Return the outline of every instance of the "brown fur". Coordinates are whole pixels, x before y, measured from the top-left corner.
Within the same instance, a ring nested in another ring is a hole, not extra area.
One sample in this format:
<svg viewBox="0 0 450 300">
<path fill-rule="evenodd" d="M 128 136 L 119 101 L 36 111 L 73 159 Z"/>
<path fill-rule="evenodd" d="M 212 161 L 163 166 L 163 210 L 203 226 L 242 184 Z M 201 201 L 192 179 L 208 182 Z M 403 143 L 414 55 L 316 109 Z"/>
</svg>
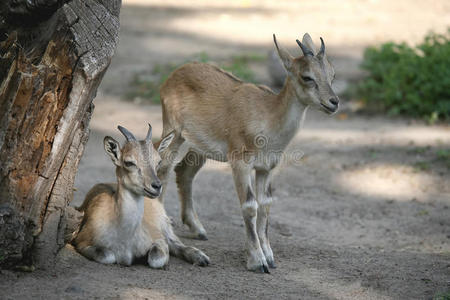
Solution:
<svg viewBox="0 0 450 300">
<path fill-rule="evenodd" d="M 96 228 L 105 227 L 117 220 L 120 208 L 116 196 L 117 188 L 117 184 L 109 183 L 101 183 L 94 186 L 87 194 L 85 200 L 78 210 L 85 213 L 82 222 L 79 227 L 79 233 L 74 240 L 74 244 L 81 248 L 93 243 Z M 163 227 L 168 220 L 164 208 L 159 201 L 153 200 L 145 196 L 144 201 L 144 211 L 142 225 L 152 238 L 152 240 L 160 239 L 164 239 Z"/>
<path fill-rule="evenodd" d="M 297 131 L 308 107 L 315 107 L 330 114 L 338 109 L 338 99 L 330 86 L 334 76 L 334 70 L 326 57 L 324 43 L 318 54 L 314 56 L 315 48 L 309 35 L 305 34 L 303 44 L 298 42 L 304 52 L 304 56 L 294 58 L 274 41 L 281 60 L 288 74 L 284 87 L 278 95 L 266 87 L 246 83 L 213 65 L 201 63 L 190 63 L 182 66 L 171 74 L 160 90 L 163 112 L 163 135 L 173 131 L 176 137 L 163 156 L 163 161 L 157 175 L 165 185 L 173 163 L 175 153 L 183 159 L 176 167 L 177 183 L 181 201 L 183 222 L 188 225 L 196 238 L 206 239 L 206 233 L 196 214 L 192 198 L 192 180 L 207 158 L 230 162 L 237 191 L 246 227 L 248 256 L 247 269 L 268 272 L 268 265 L 274 267 L 273 255 L 267 235 L 267 223 L 272 197 L 269 191 L 271 172 L 279 163 L 282 153 Z M 250 177 L 255 169 L 255 187 Z"/>
<path fill-rule="evenodd" d="M 95 185 L 87 194 L 84 202 L 78 209 L 84 213 L 83 219 L 71 242 L 79 252 L 88 258 L 101 263 L 117 263 L 129 265 L 136 259 L 145 258 L 151 268 L 163 268 L 168 264 L 169 253 L 192 263 L 204 266 L 209 264 L 209 258 L 202 252 L 195 248 L 185 246 L 173 232 L 169 219 L 160 201 L 148 197 L 155 198 L 159 195 L 161 188 L 159 180 L 156 176 L 156 167 L 160 159 L 158 151 L 163 151 L 171 142 L 174 134 L 170 134 L 160 141 L 157 152 L 153 147 L 151 140 L 151 127 L 145 141 L 137 141 L 126 129 L 119 127 L 127 137 L 127 141 L 122 148 L 112 137 L 106 137 L 104 141 L 105 150 L 110 156 L 116 167 L 117 184 L 105 183 Z"/>
</svg>

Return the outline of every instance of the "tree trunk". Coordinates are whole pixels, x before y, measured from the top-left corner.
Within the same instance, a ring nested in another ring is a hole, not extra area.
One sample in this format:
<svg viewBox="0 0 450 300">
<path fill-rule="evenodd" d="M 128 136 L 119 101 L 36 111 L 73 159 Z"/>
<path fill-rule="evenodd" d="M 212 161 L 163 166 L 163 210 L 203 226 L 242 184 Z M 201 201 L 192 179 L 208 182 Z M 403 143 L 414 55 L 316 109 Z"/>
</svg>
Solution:
<svg viewBox="0 0 450 300">
<path fill-rule="evenodd" d="M 72 198 L 74 177 L 89 134 L 88 127 L 93 108 L 92 100 L 112 57 L 118 40 L 120 0 L 4 0 L 0 5 L 0 267 L 23 265 L 44 267 L 52 264 L 57 252 L 64 244 L 65 215 L 66 207 Z"/>
</svg>

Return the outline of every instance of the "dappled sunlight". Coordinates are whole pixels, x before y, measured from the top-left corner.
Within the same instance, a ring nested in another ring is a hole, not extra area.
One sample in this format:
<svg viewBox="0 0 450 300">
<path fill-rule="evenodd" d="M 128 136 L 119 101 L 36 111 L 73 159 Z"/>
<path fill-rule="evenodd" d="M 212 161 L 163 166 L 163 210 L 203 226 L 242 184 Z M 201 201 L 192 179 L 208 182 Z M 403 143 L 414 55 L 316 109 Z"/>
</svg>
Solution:
<svg viewBox="0 0 450 300">
<path fill-rule="evenodd" d="M 352 123 L 344 121 L 341 124 L 343 128 L 339 128 L 335 122 L 328 128 L 304 128 L 296 135 L 296 141 L 309 140 L 316 141 L 349 144 L 356 147 L 361 146 L 375 146 L 381 144 L 395 146 L 403 146 L 408 145 L 413 146 L 446 145 L 450 145 L 450 127 L 438 126 L 413 125 L 409 126 L 404 124 L 392 124 L 388 127 L 366 129 L 359 127 L 352 128 Z M 369 125 L 375 125 L 370 122 L 365 122 Z M 333 121 L 326 121 L 327 124 Z M 324 147 L 328 146 L 325 143 Z"/>
<path fill-rule="evenodd" d="M 349 282 L 342 279 L 335 275 L 327 273 L 325 269 L 309 268 L 307 266 L 303 266 L 296 271 L 293 271 L 285 277 L 288 279 L 295 281 L 305 286 L 309 289 L 322 295 L 325 295 L 331 299 L 377 299 L 393 299 L 393 298 L 385 295 L 380 291 L 362 285 L 360 280 L 353 281 Z"/>
<path fill-rule="evenodd" d="M 168 30 L 188 34 L 200 35 L 206 38 L 257 45 L 267 44 L 271 43 L 270 37 L 274 32 L 279 34 L 280 40 L 289 39 L 305 32 L 309 32 L 314 36 L 323 35 L 329 45 L 338 46 L 344 44 L 350 46 L 382 42 L 388 40 L 400 39 L 410 42 L 414 42 L 421 38 L 432 27 L 440 31 L 445 31 L 448 24 L 445 18 L 433 18 L 435 13 L 444 11 L 448 8 L 437 3 L 433 5 L 418 2 L 414 5 L 423 6 L 424 10 L 418 9 L 413 13 L 408 9 L 411 4 L 405 0 L 395 2 L 384 0 L 364 2 L 354 0 L 345 2 L 328 0 L 322 1 L 233 1 L 197 1 L 195 9 L 189 1 L 133 0 L 125 0 L 123 4 L 124 10 L 129 6 L 165 7 L 178 9 L 178 17 L 153 25 Z M 365 26 L 370 26 L 374 34 L 367 34 Z M 396 20 L 396 30 L 393 30 L 391 21 Z"/>
<path fill-rule="evenodd" d="M 166 290 L 162 291 L 155 290 L 154 288 L 147 288 L 149 289 L 142 288 L 135 286 L 127 288 L 125 290 L 121 291 L 120 299 L 126 299 L 124 300 L 131 299 L 182 299 L 181 295 L 174 294 L 169 291 Z"/>
<path fill-rule="evenodd" d="M 36 169 L 53 170 L 55 177 L 38 171 L 32 174 L 40 185 L 21 200 L 46 209 L 46 214 L 16 214 L 0 200 L 0 222 L 29 230 L 29 234 L 4 233 L 11 236 L 11 254 L 31 256 L 30 242 L 41 260 L 27 259 L 16 270 L 30 271 L 46 257 L 57 253 L 57 261 L 43 261 L 45 267 L 26 274 L 0 268 L 0 291 L 6 298 L 109 299 L 437 299 L 439 293 L 448 292 L 450 263 L 450 126 L 435 108 L 448 111 L 447 98 L 426 96 L 445 87 L 446 79 L 427 65 L 447 71 L 445 63 L 437 64 L 422 46 L 415 60 L 406 59 L 416 50 L 405 51 L 405 59 L 396 59 L 404 44 L 417 44 L 428 32 L 444 33 L 450 23 L 450 1 L 372 0 L 120 0 L 68 1 L 59 9 L 69 17 L 46 22 L 47 9 L 32 9 L 43 36 L 29 35 L 22 27 L 17 36 L 11 34 L 1 47 L 9 49 L 18 64 L 14 67 L 32 72 L 19 74 L 22 85 L 33 87 L 32 78 L 47 74 L 45 81 L 52 85 L 56 65 L 27 68 L 36 60 L 32 41 L 46 42 L 47 26 L 62 23 L 71 31 L 59 38 L 64 50 L 72 50 L 75 28 L 87 34 L 80 48 L 100 48 L 92 60 L 78 52 L 79 60 L 72 68 L 79 73 L 63 72 L 62 87 L 71 87 L 70 81 L 84 71 L 102 67 L 101 77 L 86 76 L 85 99 L 69 97 L 66 101 L 81 100 L 80 115 L 67 116 L 80 123 L 66 134 L 62 122 L 38 128 L 28 119 L 19 127 L 15 125 L 24 98 L 14 85 L 4 91 L 0 106 L 12 112 L 5 137 L 16 135 L 38 150 L 33 155 L 24 152 L 22 156 L 36 158 Z M 140 257 L 129 266 L 100 264 L 85 258 L 70 244 L 61 249 L 63 234 L 67 241 L 81 231 L 96 235 L 89 227 L 91 209 L 109 204 L 115 208 L 94 215 L 109 242 L 103 248 L 89 247 L 78 250 L 111 257 L 111 251 L 123 252 L 128 238 L 119 227 L 134 226 L 143 215 L 170 222 L 161 235 L 150 227 L 151 239 L 136 248 Z M 94 38 L 107 23 L 101 21 L 107 10 L 117 11 L 120 2 L 120 34 L 117 47 L 104 52 Z M 118 129 L 118 125 L 124 126 L 142 141 L 152 125 L 152 142 L 161 141 L 164 120 L 165 129 L 174 133 L 172 143 L 160 157 L 143 143 L 136 149 Z M 172 255 L 165 270 L 149 269 L 147 256 L 156 254 L 154 245 L 166 247 Z M 266 275 L 247 271 L 247 261 L 261 272 L 261 263 L 270 262 L 268 236 L 277 266 Z M 204 269 L 185 260 L 199 253 L 193 247 L 205 252 L 212 262 Z M 36 109 L 60 111 L 53 100 L 29 98 Z M 56 160 L 43 159 L 55 146 L 53 135 L 66 139 Z M 227 75 L 205 65 L 193 64 L 171 76 L 176 68 L 191 61 L 208 62 L 231 73 Z M 160 184 L 165 195 L 155 199 L 144 198 L 146 189 Z M 304 123 L 296 112 L 297 101 L 312 103 Z M 296 43 L 308 31 L 321 55 L 309 56 L 309 39 Z M 280 45 L 297 58 L 294 62 L 275 47 L 272 36 L 275 32 Z M 245 168 L 233 175 L 231 164 L 240 166 L 244 160 L 252 168 L 247 177 Z M 326 114 L 326 103 L 337 105 L 335 96 L 339 97 L 339 112 Z M 29 16 L 13 7 L 8 21 Z M 397 72 L 385 72 L 390 61 L 402 61 Z M 194 168 L 205 161 L 201 155 L 218 159 L 230 158 L 230 163 L 207 159 L 199 172 Z M 42 144 L 27 141 L 26 128 L 31 136 L 42 134 Z M 4 173 L 5 183 L 15 184 L 17 167 L 13 173 Z M 115 51 L 111 61 L 93 59 L 106 53 Z M 403 45 L 384 53 L 388 41 Z M 360 92 L 366 78 L 371 97 Z M 277 97 L 254 83 L 266 85 L 281 96 Z M 20 5 L 49 2 L 14 0 Z M 120 145 L 105 142 L 105 136 L 112 136 Z M 374 108 L 393 108 L 389 111 L 369 110 L 372 99 Z M 0 16 L 0 31 L 10 27 Z M 390 113 L 411 111 L 411 118 Z M 382 49 L 379 59 L 370 59 L 370 52 L 376 53 Z M 430 110 L 425 115 L 414 110 L 422 106 Z M 164 207 L 152 211 L 150 203 L 160 203 Z M 20 200 L 10 206 L 20 212 Z M 84 5 L 88 13 L 76 18 Z M 171 165 L 166 178 L 164 172 L 166 163 Z M 0 246 L 0 267 L 5 257 Z M 106 188 L 109 195 L 95 193 Z M 374 69 L 383 76 L 370 76 Z M 325 55 L 335 70 L 331 73 Z M 21 157 L 7 165 L 16 166 Z M 400 103 L 391 107 L 392 98 Z M 8 201 L 6 189 L 1 196 Z M 52 196 L 45 195 L 46 185 Z M 430 64 L 420 62 L 430 57 Z M 53 235 L 52 244 L 45 243 Z M 114 183 L 95 187 L 99 183 Z"/>
<path fill-rule="evenodd" d="M 435 176 L 429 173 L 418 172 L 412 167 L 399 164 L 366 164 L 355 169 L 340 171 L 333 181 L 343 190 L 353 194 L 358 194 L 364 196 L 385 198 L 389 200 L 402 201 L 408 201 L 415 200 L 423 202 L 428 202 L 440 199 L 450 199 L 450 191 L 445 185 L 444 179 Z"/>
<path fill-rule="evenodd" d="M 144 279 L 137 284 L 129 284 L 118 292 L 122 298 L 189 298 L 213 295 L 234 298 L 253 296 L 270 297 L 273 290 L 282 297 L 297 297 L 299 293 L 333 299 L 390 299 L 405 295 L 422 295 L 427 283 L 419 280 L 438 260 L 438 255 L 448 250 L 446 211 L 450 197 L 448 172 L 438 159 L 436 152 L 450 148 L 450 127 L 439 125 L 429 126 L 420 121 L 352 113 L 343 96 L 341 114 L 330 116 L 310 109 L 303 129 L 297 134 L 285 154 L 273 182 L 275 203 L 272 207 L 270 234 L 279 265 L 269 279 L 245 271 L 245 254 L 241 246 L 245 239 L 242 215 L 229 163 L 208 160 L 194 180 L 192 196 L 200 219 L 208 233 L 209 241 L 205 243 L 186 239 L 186 244 L 198 246 L 210 256 L 213 265 L 197 272 L 186 264 L 180 265 L 172 259 L 168 271 L 132 270 Z M 83 187 L 92 185 L 92 178 L 104 181 L 107 174 L 113 176 L 112 165 L 103 152 L 101 140 L 106 133 L 124 140 L 116 128 L 120 123 L 141 137 L 145 135 L 148 121 L 154 126 L 154 140 L 160 137 L 162 129 L 161 105 L 142 105 L 143 99 L 132 98 L 136 103 L 122 101 L 108 95 L 122 95 L 138 79 L 154 83 L 150 88 L 156 90 L 167 69 L 196 58 L 221 63 L 239 55 L 258 57 L 259 62 L 243 66 L 252 68 L 257 65 L 255 81 L 270 85 L 270 72 L 264 59 L 273 48 L 272 33 L 276 33 L 281 43 L 295 55 L 301 54 L 294 40 L 308 30 L 316 42 L 322 36 L 336 68 L 337 79 L 350 85 L 362 75 L 358 66 L 365 46 L 388 40 L 418 42 L 430 28 L 441 32 L 446 19 L 435 17 L 450 8 L 421 3 L 412 11 L 406 11 L 409 1 L 372 0 L 368 1 L 276 1 L 227 0 L 190 2 L 183 0 L 124 0 L 121 16 L 121 34 L 119 48 L 104 82 L 104 94 L 97 101 L 92 122 L 93 136 L 89 143 L 97 148 L 86 148 L 90 157 L 82 163 L 78 180 L 79 198 L 87 192 Z M 174 171 L 166 187 L 165 207 L 183 238 L 190 235 L 180 219 L 181 208 Z M 411 259 L 399 260 L 405 251 L 427 254 L 423 264 L 410 264 Z M 443 285 L 444 270 L 437 270 L 437 284 Z M 402 251 L 396 258 L 391 255 L 381 256 L 384 251 Z M 328 248 L 340 248 L 343 252 L 323 254 Z M 408 276 L 390 275 L 397 271 Z M 92 170 L 96 163 L 106 165 Z M 428 165 L 420 170 L 420 162 Z"/>
</svg>

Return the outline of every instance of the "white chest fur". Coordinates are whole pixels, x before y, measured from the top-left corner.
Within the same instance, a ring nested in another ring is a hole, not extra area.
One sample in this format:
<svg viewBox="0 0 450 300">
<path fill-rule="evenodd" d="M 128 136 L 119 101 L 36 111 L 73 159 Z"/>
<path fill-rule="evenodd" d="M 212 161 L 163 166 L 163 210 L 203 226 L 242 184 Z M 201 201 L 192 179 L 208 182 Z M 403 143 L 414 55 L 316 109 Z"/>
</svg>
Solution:
<svg viewBox="0 0 450 300">
<path fill-rule="evenodd" d="M 128 235 L 136 231 L 137 227 L 141 226 L 144 209 L 144 196 L 137 196 L 126 190 L 120 193 L 121 200 L 119 204 L 119 211 L 118 230 L 123 231 L 123 235 Z M 126 236 L 122 237 L 126 239 Z"/>
<path fill-rule="evenodd" d="M 119 192 L 118 214 L 117 223 L 115 224 L 114 233 L 110 236 L 109 247 L 114 253 L 118 263 L 127 264 L 131 264 L 134 258 L 145 255 L 149 248 L 152 242 L 149 235 L 145 233 L 142 223 L 144 211 L 144 196 L 136 196 L 126 190 Z"/>
</svg>

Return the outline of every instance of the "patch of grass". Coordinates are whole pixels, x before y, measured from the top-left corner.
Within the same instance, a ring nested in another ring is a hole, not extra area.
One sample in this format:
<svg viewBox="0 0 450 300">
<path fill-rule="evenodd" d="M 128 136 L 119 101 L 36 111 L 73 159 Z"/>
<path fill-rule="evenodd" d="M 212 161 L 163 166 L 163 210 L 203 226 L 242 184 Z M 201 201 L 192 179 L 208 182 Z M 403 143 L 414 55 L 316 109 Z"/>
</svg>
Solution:
<svg viewBox="0 0 450 300">
<path fill-rule="evenodd" d="M 362 68 L 368 72 L 368 76 L 359 83 L 355 92 L 357 96 L 363 99 L 368 106 L 392 115 L 405 115 L 423 118 L 432 124 L 440 119 L 450 119 L 450 67 L 450 29 L 444 34 L 428 34 L 421 43 L 415 47 L 411 47 L 404 43 L 399 44 L 391 42 L 383 44 L 379 47 L 370 47 L 365 50 Z"/>
<path fill-rule="evenodd" d="M 438 150 L 436 154 L 438 159 L 440 160 L 449 161 L 450 161 L 450 149 L 442 149 Z"/>
<path fill-rule="evenodd" d="M 450 149 L 439 149 L 436 154 L 437 158 L 436 160 L 440 163 L 444 165 L 450 170 Z"/>
<path fill-rule="evenodd" d="M 424 209 L 422 210 L 420 210 L 417 214 L 416 212 L 416 216 L 422 216 L 429 215 L 429 211 Z"/>
<path fill-rule="evenodd" d="M 377 151 L 374 149 L 370 149 L 368 152 L 370 158 L 375 159 L 377 156 Z"/>
<path fill-rule="evenodd" d="M 411 148 L 408 152 L 412 154 L 424 154 L 432 147 L 426 146 L 428 147 L 416 147 L 412 149 Z"/>
<path fill-rule="evenodd" d="M 190 59 L 180 64 L 174 64 L 170 63 L 162 64 L 158 64 L 154 66 L 150 75 L 136 74 L 134 76 L 130 83 L 130 90 L 126 93 L 125 97 L 130 100 L 137 99 L 148 100 L 154 103 L 160 103 L 159 89 L 173 71 L 180 66 L 190 61 L 205 62 L 211 62 L 211 59 L 207 53 L 201 52 Z M 267 60 L 265 56 L 253 53 L 236 56 L 234 56 L 230 59 L 220 63 L 219 66 L 225 70 L 230 72 L 244 81 L 255 83 L 255 73 L 249 68 L 249 64 L 260 62 Z"/>
<path fill-rule="evenodd" d="M 425 160 L 418 161 L 413 164 L 415 171 L 419 172 L 422 171 L 427 171 L 431 169 L 432 165 L 434 170 L 435 167 L 444 167 L 450 170 L 450 149 L 438 149 L 440 150 L 433 149 L 429 146 L 425 147 L 418 147 L 408 150 L 408 154 L 420 155 Z"/>
<path fill-rule="evenodd" d="M 450 300 L 450 291 L 445 292 L 436 294 L 433 298 L 433 300 Z"/>
<path fill-rule="evenodd" d="M 251 62 L 251 58 L 248 56 L 243 55 L 241 56 L 235 56 L 231 58 L 230 62 L 227 62 L 220 65 L 220 67 L 229 72 L 230 72 L 236 76 L 244 81 L 249 82 L 253 82 L 254 84 L 255 79 L 255 75 L 253 71 L 249 69 L 249 63 Z"/>
<path fill-rule="evenodd" d="M 414 163 L 414 167 L 416 171 L 426 171 L 430 170 L 430 163 L 426 161 L 421 161 Z"/>
<path fill-rule="evenodd" d="M 158 64 L 153 68 L 151 76 L 146 76 L 138 74 L 134 75 L 130 83 L 130 89 L 125 95 L 127 99 L 135 99 L 137 98 L 149 100 L 154 103 L 160 103 L 159 90 L 162 83 L 167 79 L 170 74 L 176 67 L 176 65 L 167 64 L 163 65 Z"/>
</svg>

